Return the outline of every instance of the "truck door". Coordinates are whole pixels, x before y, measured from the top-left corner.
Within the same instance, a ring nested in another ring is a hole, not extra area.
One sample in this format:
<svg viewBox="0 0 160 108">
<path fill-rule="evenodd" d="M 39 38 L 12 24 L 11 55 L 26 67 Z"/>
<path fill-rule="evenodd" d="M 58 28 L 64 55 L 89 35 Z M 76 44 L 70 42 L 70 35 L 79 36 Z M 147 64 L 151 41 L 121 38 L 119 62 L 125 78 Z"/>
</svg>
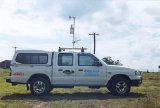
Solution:
<svg viewBox="0 0 160 108">
<path fill-rule="evenodd" d="M 75 84 L 75 66 L 74 55 L 76 54 L 72 53 L 67 53 L 61 52 L 63 53 L 57 53 L 56 58 L 57 59 L 55 64 L 55 68 L 53 68 L 54 73 L 53 77 L 54 81 L 53 84 L 62 85 L 71 85 Z"/>
<path fill-rule="evenodd" d="M 76 75 L 76 83 L 79 85 L 105 85 L 106 76 L 105 67 L 106 66 L 103 66 L 101 62 L 93 55 L 88 53 L 79 53 L 77 56 L 78 61 L 77 59 L 78 64 L 77 62 Z"/>
</svg>

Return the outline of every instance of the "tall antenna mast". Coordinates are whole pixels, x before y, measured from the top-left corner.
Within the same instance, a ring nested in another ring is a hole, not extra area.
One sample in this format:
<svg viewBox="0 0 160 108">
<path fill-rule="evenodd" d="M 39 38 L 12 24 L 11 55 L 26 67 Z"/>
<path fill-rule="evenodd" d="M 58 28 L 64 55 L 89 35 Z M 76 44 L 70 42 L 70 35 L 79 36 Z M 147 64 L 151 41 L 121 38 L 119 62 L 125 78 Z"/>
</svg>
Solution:
<svg viewBox="0 0 160 108">
<path fill-rule="evenodd" d="M 72 19 L 73 19 L 73 23 L 71 25 L 70 30 L 70 34 L 73 34 L 73 39 L 72 43 L 73 45 L 73 49 L 75 47 L 74 44 L 79 41 L 81 40 L 79 39 L 80 40 L 75 40 L 75 17 L 69 16 L 70 21 Z"/>
<path fill-rule="evenodd" d="M 75 34 L 75 17 L 69 16 L 70 21 L 72 18 L 73 20 L 73 24 L 71 24 L 70 30 L 70 34 L 73 34 L 73 42 L 72 40 L 73 47 L 74 49 L 75 40 L 75 36 L 74 38 Z"/>
</svg>

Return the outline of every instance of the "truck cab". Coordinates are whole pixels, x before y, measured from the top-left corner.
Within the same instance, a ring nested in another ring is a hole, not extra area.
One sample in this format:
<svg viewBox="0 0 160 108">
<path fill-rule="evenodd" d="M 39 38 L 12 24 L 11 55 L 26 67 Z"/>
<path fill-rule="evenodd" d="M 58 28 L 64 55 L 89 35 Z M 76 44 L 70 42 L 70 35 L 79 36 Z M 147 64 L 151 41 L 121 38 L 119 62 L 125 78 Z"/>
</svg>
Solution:
<svg viewBox="0 0 160 108">
<path fill-rule="evenodd" d="M 83 50 L 80 52 L 63 52 L 59 50 L 59 52 L 51 52 L 36 50 L 17 50 L 15 53 L 11 62 L 11 72 L 10 76 L 8 76 L 6 80 L 8 82 L 13 84 L 11 85 L 22 84 L 27 84 L 27 88 L 29 88 L 30 86 L 31 93 L 38 95 L 42 95 L 47 93 L 51 91 L 53 87 L 54 88 L 72 88 L 75 86 L 87 86 L 91 88 L 94 88 L 107 87 L 110 92 L 115 95 L 127 95 L 130 91 L 130 87 L 133 86 L 137 86 L 141 84 L 142 82 L 142 73 L 139 71 L 132 69 L 120 66 L 115 66 L 107 65 L 106 63 L 99 59 L 93 54 L 84 52 Z"/>
</svg>

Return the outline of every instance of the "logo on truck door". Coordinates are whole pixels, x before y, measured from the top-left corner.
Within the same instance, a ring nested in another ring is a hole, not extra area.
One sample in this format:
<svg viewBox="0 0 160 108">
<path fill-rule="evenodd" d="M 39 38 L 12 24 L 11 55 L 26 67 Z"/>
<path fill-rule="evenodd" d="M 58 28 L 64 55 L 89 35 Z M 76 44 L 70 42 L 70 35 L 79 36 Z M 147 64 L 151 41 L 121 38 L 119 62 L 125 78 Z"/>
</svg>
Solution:
<svg viewBox="0 0 160 108">
<path fill-rule="evenodd" d="M 84 75 L 87 76 L 99 76 L 99 70 L 84 70 Z"/>
</svg>

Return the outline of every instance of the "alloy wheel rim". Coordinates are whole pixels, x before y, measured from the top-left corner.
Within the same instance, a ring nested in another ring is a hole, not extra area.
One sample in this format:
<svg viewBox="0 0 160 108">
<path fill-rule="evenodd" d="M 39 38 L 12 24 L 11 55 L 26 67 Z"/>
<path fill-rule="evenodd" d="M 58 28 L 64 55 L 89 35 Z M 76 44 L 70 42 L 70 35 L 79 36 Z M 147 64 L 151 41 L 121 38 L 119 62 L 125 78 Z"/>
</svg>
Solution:
<svg viewBox="0 0 160 108">
<path fill-rule="evenodd" d="M 116 85 L 116 90 L 119 94 L 123 94 L 126 93 L 126 92 L 128 88 L 127 83 L 124 81 L 119 81 Z"/>
<path fill-rule="evenodd" d="M 35 93 L 40 94 L 44 92 L 45 90 L 45 83 L 41 81 L 36 81 L 33 85 L 33 91 L 34 89 Z"/>
</svg>

